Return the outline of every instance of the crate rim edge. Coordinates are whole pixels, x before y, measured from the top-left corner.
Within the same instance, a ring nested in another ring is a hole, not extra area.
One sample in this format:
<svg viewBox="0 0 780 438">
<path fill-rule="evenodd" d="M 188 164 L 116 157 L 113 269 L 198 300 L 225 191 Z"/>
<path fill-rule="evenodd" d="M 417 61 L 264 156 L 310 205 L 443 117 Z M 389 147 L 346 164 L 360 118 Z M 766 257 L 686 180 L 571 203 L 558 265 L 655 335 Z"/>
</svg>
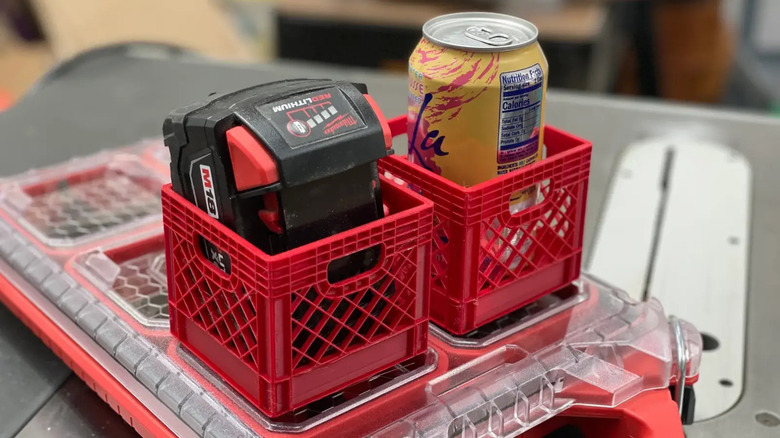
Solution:
<svg viewBox="0 0 780 438">
<path fill-rule="evenodd" d="M 567 149 L 558 153 L 549 156 L 542 160 L 539 160 L 530 165 L 522 167 L 523 171 L 531 171 L 540 166 L 544 165 L 546 160 L 551 158 L 564 159 L 588 149 L 592 149 L 592 142 L 571 134 L 569 132 L 550 125 L 545 125 L 545 135 L 549 129 L 552 132 L 564 134 L 567 137 L 576 142 L 576 146 Z M 444 177 L 433 172 L 425 172 L 431 177 L 457 191 L 465 195 L 471 195 L 483 190 L 490 184 L 494 184 L 512 179 L 516 172 L 510 172 L 503 175 L 499 175 L 475 185 L 468 187 L 458 184 Z M 406 155 L 399 155 L 395 154 L 387 157 L 386 159 L 390 159 L 407 162 Z M 403 136 L 407 134 L 406 132 L 393 132 L 393 138 Z"/>
</svg>

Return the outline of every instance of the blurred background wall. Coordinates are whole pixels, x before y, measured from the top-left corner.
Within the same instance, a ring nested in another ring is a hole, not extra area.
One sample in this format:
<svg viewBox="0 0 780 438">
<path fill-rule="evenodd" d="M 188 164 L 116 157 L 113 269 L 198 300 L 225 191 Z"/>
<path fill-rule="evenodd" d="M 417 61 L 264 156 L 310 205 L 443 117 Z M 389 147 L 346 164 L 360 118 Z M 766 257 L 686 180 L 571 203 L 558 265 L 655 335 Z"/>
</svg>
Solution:
<svg viewBox="0 0 780 438">
<path fill-rule="evenodd" d="M 53 64 L 96 46 L 134 41 L 157 42 L 172 45 L 210 57 L 245 62 L 272 62 L 278 59 L 335 63 L 405 73 L 407 55 L 419 38 L 422 23 L 439 14 L 463 10 L 490 10 L 518 15 L 533 21 L 540 29 L 540 40 L 551 65 L 551 86 L 602 93 L 647 96 L 691 102 L 737 105 L 768 111 L 778 106 L 779 84 L 772 80 L 780 70 L 780 0 L 418 0 L 0 0 L 0 91 L 18 98 Z"/>
</svg>

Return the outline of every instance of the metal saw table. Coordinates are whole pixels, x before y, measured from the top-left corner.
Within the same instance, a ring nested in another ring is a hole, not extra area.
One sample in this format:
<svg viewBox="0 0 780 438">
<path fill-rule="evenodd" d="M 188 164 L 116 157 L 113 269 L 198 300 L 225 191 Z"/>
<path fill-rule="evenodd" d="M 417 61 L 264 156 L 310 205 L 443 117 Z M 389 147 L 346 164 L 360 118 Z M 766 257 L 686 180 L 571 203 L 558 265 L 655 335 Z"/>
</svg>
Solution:
<svg viewBox="0 0 780 438">
<path fill-rule="evenodd" d="M 6 176 L 161 134 L 161 123 L 171 108 L 203 97 L 213 91 L 225 91 L 279 79 L 297 77 L 337 77 L 366 83 L 387 116 L 406 111 L 406 77 L 304 64 L 234 65 L 214 64 L 154 47 L 117 48 L 92 54 L 61 66 L 13 107 L 0 115 L 0 133 L 5 157 L 0 162 L 0 175 Z M 686 122 L 728 134 L 724 142 L 744 157 L 752 170 L 752 188 L 748 230 L 747 301 L 744 373 L 737 404 L 720 416 L 687 427 L 687 437 L 768 437 L 780 434 L 780 382 L 773 377 L 780 365 L 780 354 L 776 338 L 780 330 L 780 293 L 780 269 L 776 266 L 780 257 L 780 169 L 780 121 L 758 115 L 641 101 L 566 93 L 554 90 L 549 93 L 547 122 L 588 139 L 594 144 L 586 228 L 586 250 L 590 252 L 608 194 L 613 172 L 625 148 L 644 132 Z M 0 304 L 0 430 L 0 437 L 11 436 L 132 436 L 131 430 L 113 413 Z M 701 368 L 709 366 L 705 352 Z"/>
</svg>

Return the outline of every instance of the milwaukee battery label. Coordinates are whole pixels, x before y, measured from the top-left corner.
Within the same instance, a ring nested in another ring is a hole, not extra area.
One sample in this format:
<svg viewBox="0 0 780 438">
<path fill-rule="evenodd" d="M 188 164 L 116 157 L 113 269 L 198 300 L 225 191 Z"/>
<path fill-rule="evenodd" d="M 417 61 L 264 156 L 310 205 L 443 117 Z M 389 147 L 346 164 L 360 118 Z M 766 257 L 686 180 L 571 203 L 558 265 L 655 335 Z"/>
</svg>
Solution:
<svg viewBox="0 0 780 438">
<path fill-rule="evenodd" d="M 536 64 L 526 69 L 502 73 L 500 77 L 501 96 L 500 103 L 499 136 L 497 148 L 498 174 L 506 173 L 536 161 L 537 155 L 540 145 L 538 144 L 541 119 L 544 74 L 540 65 Z"/>
<path fill-rule="evenodd" d="M 190 164 L 190 183 L 195 205 L 215 219 L 220 219 L 220 209 L 217 200 L 217 188 L 215 178 L 213 172 L 213 158 L 210 153 L 194 160 Z"/>
<path fill-rule="evenodd" d="M 219 213 L 215 194 L 214 179 L 212 173 L 211 167 L 202 164 L 199 166 L 204 196 L 206 212 L 212 217 L 219 220 Z"/>
<path fill-rule="evenodd" d="M 335 87 L 290 97 L 270 104 L 261 105 L 258 109 L 263 116 L 270 121 L 286 141 L 290 147 L 294 148 L 321 140 L 338 136 L 363 128 L 365 124 L 340 90 Z"/>
</svg>

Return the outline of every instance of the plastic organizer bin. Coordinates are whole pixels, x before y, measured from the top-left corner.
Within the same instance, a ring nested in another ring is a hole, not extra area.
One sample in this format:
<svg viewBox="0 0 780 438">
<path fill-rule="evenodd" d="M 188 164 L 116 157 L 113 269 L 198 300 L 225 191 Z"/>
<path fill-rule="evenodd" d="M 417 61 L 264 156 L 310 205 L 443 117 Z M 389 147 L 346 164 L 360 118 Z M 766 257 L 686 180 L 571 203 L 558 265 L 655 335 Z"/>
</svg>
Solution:
<svg viewBox="0 0 780 438">
<path fill-rule="evenodd" d="M 591 152 L 592 144 L 548 125 L 545 129 L 546 158 L 534 164 L 469 188 L 465 188 L 407 161 L 405 157 L 391 156 L 379 161 L 379 170 L 405 182 L 434 203 L 433 249 L 431 271 L 431 320 L 453 334 L 465 334 L 565 286 L 579 277 Z M 531 186 L 539 187 L 539 197 L 536 205 L 512 214 L 510 210 L 510 195 Z M 390 121 L 391 132 L 395 137 L 406 132 L 406 115 Z"/>
<path fill-rule="evenodd" d="M 0 191 L 0 207 L 9 212 L 21 226 L 48 247 L 72 247 L 120 233 L 143 224 L 160 220 L 160 199 L 159 188 L 164 182 L 164 177 L 146 165 L 135 154 L 115 153 L 102 153 L 92 157 L 75 159 L 64 164 L 44 169 L 30 171 L 10 184 L 4 185 Z"/>
<path fill-rule="evenodd" d="M 96 248 L 75 257 L 73 265 L 78 273 L 84 276 L 135 321 L 146 327 L 168 329 L 168 299 L 163 235 L 156 233 L 150 237 L 124 241 L 106 248 Z"/>
<path fill-rule="evenodd" d="M 383 178 L 383 199 L 390 212 L 385 218 L 277 255 L 267 255 L 175 193 L 169 185 L 163 187 L 162 197 L 168 279 L 170 323 L 171 333 L 267 416 L 276 417 L 426 351 L 427 347 L 430 251 L 433 207 L 430 201 Z M 365 272 L 332 285 L 326 276 L 331 261 L 377 246 L 382 252 L 376 265 Z M 199 242 L 206 239 L 223 254 L 230 269 L 222 270 L 204 256 Z"/>
</svg>

